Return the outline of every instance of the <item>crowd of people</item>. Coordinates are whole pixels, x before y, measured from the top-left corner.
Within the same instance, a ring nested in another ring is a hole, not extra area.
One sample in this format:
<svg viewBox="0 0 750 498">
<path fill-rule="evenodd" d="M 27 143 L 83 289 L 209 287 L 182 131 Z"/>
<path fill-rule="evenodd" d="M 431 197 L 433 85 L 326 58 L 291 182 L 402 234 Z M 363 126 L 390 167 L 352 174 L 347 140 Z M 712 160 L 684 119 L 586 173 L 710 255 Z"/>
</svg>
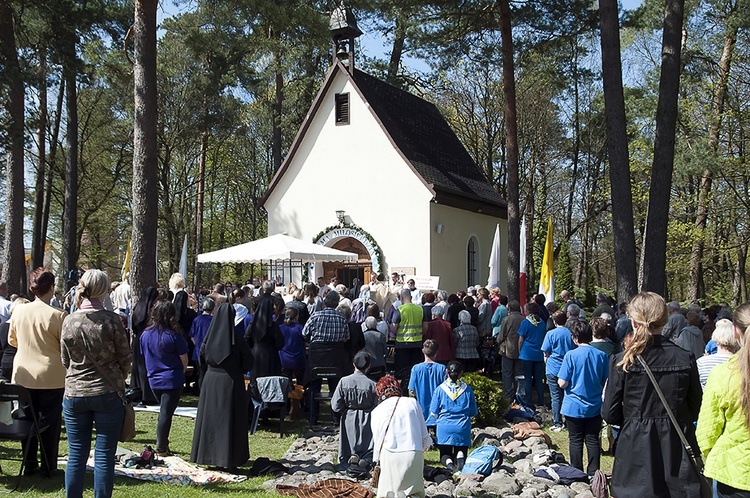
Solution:
<svg viewBox="0 0 750 498">
<path fill-rule="evenodd" d="M 327 376 L 333 420 L 340 424 L 339 465 L 348 472 L 368 472 L 378 461 L 381 470 L 378 497 L 394 491 L 423 497 L 422 453 L 434 443 L 446 468 L 460 471 L 471 445 L 471 419 L 478 414 L 474 390 L 461 379 L 465 372 L 500 373 L 507 401 L 532 409 L 550 404 L 554 431 L 568 430 L 570 463 L 592 477 L 600 465 L 602 427 L 611 432 L 614 463 L 611 492 L 616 496 L 699 496 L 701 476 L 666 413 L 673 411 L 693 449 L 706 457 L 705 475 L 715 480 L 717 496 L 749 496 L 747 472 L 731 471 L 750 454 L 750 347 L 742 347 L 750 321 L 750 303 L 733 310 L 725 303 L 705 309 L 693 304 L 686 309 L 647 291 L 615 306 L 601 293 L 589 320 L 581 304 L 567 291 L 561 292 L 562 306 L 538 294 L 524 304 L 507 298 L 499 289 L 476 286 L 452 294 L 416 288 L 413 279 L 402 283 L 400 274 L 349 289 L 335 279 L 297 286 L 251 280 L 244 285 L 216 284 L 212 291 L 189 292 L 183 275 L 173 273 L 167 287 L 147 287 L 132 307 L 128 281 L 111 286 L 104 271 L 86 270 L 66 300 L 66 311 L 55 297 L 55 276 L 43 267 L 30 273 L 31 302 L 23 297 L 7 298 L 7 288 L 0 282 L 0 376 L 30 389 L 33 408 L 50 427 L 28 449 L 24 472 L 55 476 L 62 419 L 66 428 L 69 449 L 65 484 L 67 496 L 82 496 L 85 466 L 96 430 L 94 484 L 96 496 L 112 496 L 115 454 L 126 399 L 160 406 L 154 443 L 159 456 L 171 455 L 169 440 L 172 418 L 183 391 L 200 395 L 190 461 L 232 471 L 248 461 L 249 400 L 261 379 L 283 376 L 315 393 L 322 389 L 321 369 L 337 373 Z M 315 403 L 307 403 L 311 422 L 316 424 L 321 411 Z"/>
</svg>

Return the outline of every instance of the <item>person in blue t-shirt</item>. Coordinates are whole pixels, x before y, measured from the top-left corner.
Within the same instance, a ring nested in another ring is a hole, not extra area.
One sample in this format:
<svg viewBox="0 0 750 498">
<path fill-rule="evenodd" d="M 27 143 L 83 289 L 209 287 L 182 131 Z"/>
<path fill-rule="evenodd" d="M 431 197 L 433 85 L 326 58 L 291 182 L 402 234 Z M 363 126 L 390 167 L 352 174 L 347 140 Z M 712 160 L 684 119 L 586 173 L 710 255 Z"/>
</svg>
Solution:
<svg viewBox="0 0 750 498">
<path fill-rule="evenodd" d="M 435 389 L 446 380 L 446 366 L 440 363 L 435 362 L 434 359 L 439 348 L 439 344 L 431 339 L 424 340 L 422 351 L 424 355 L 424 362 L 416 364 L 412 368 L 409 380 L 408 390 L 417 400 L 423 413 L 428 431 L 433 432 L 437 422 L 430 415 L 430 406 Z"/>
<path fill-rule="evenodd" d="M 141 350 L 144 354 L 147 373 L 149 384 L 160 404 L 160 410 L 157 422 L 156 437 L 156 453 L 162 457 L 171 455 L 169 448 L 169 435 L 171 428 L 173 414 L 177 407 L 185 380 L 185 370 L 188 364 L 188 346 L 180 331 L 179 325 L 175 319 L 175 308 L 172 302 L 161 300 L 155 303 L 149 315 L 149 325 L 140 337 Z"/>
<path fill-rule="evenodd" d="M 565 312 L 558 310 L 553 313 L 552 319 L 555 324 L 555 328 L 548 332 L 543 341 L 541 349 L 545 356 L 546 360 L 546 376 L 550 393 L 554 425 L 551 430 L 557 432 L 563 429 L 561 410 L 561 405 L 564 395 L 564 391 L 558 384 L 558 373 L 562 364 L 562 360 L 567 352 L 576 348 L 570 331 L 565 325 L 568 316 Z"/>
<path fill-rule="evenodd" d="M 558 385 L 566 390 L 561 411 L 565 417 L 569 433 L 569 446 L 571 465 L 583 471 L 583 445 L 585 440 L 588 457 L 587 474 L 592 477 L 600 465 L 600 450 L 599 433 L 602 421 L 600 413 L 603 387 L 608 377 L 608 356 L 603 352 L 590 346 L 593 336 L 592 328 L 587 322 L 576 322 L 571 329 L 573 340 L 579 347 L 568 352 L 565 356 L 558 374 Z"/>
<path fill-rule="evenodd" d="M 297 308 L 290 307 L 285 309 L 285 314 L 284 323 L 279 326 L 284 339 L 284 346 L 278 353 L 282 368 L 281 370 L 282 376 L 288 377 L 291 381 L 294 376 L 298 385 L 303 383 L 304 372 L 306 367 L 306 358 L 305 354 L 306 346 L 302 333 L 303 326 L 298 323 L 299 312 Z"/>
<path fill-rule="evenodd" d="M 193 321 L 188 335 L 193 343 L 194 347 L 190 363 L 193 365 L 197 373 L 197 386 L 199 392 L 202 381 L 202 370 L 199 364 L 200 349 L 203 343 L 213 317 L 213 311 L 215 307 L 215 301 L 210 298 L 205 298 L 201 306 L 202 310 L 202 314 L 196 317 Z"/>
<path fill-rule="evenodd" d="M 446 370 L 447 378 L 434 391 L 430 407 L 430 416 L 437 421 L 437 441 L 442 463 L 451 471 L 462 470 L 466 454 L 471 443 L 471 418 L 479 414 L 473 389 L 460 379 L 463 373 L 463 365 L 455 360 L 448 363 Z"/>
<path fill-rule="evenodd" d="M 519 359 L 522 360 L 523 371 L 525 379 L 525 404 L 530 407 L 534 407 L 531 394 L 532 384 L 536 389 L 539 406 L 544 404 L 543 380 L 544 372 L 544 358 L 541 348 L 546 332 L 546 322 L 539 317 L 539 305 L 533 301 L 525 305 L 526 318 L 521 324 L 518 332 L 519 338 Z"/>
</svg>

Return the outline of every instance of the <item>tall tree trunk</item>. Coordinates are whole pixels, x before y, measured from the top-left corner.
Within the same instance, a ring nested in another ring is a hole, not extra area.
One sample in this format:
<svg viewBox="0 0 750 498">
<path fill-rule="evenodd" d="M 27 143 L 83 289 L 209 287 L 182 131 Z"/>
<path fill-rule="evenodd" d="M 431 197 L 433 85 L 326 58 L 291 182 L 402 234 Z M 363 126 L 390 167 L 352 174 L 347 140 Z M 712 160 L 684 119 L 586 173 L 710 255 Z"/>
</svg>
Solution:
<svg viewBox="0 0 750 498">
<path fill-rule="evenodd" d="M 520 227 L 519 204 L 519 176 L 518 172 L 519 160 L 516 102 L 516 93 L 514 75 L 514 61 L 511 17 L 509 0 L 500 0 L 498 3 L 500 11 L 500 23 L 502 47 L 504 96 L 505 100 L 504 111 L 506 138 L 506 153 L 508 168 L 508 206 L 507 210 L 509 231 L 508 246 L 508 295 L 510 299 L 519 299 Z"/>
<path fill-rule="evenodd" d="M 157 162 L 158 160 L 157 133 L 156 19 L 158 0 L 135 0 L 134 44 L 135 57 L 134 74 L 134 139 L 132 193 L 133 203 L 133 219 L 130 285 L 131 284 L 132 302 L 136 302 L 143 289 L 156 284 L 157 278 L 156 258 L 157 226 L 155 220 L 158 210 Z"/>
<path fill-rule="evenodd" d="M 15 293 L 26 294 L 26 277 L 23 240 L 24 232 L 24 113 L 25 88 L 16 49 L 12 1 L 0 1 L 0 60 L 5 72 L 1 77 L 7 86 L 7 99 L 4 104 L 9 121 L 8 129 L 10 142 L 7 148 L 6 177 L 6 219 L 1 279 L 7 283 L 9 294 Z"/>
<path fill-rule="evenodd" d="M 275 97 L 273 107 L 273 124 L 272 147 L 273 171 L 276 172 L 280 168 L 282 161 L 282 131 L 281 126 L 284 96 L 283 92 L 284 88 L 284 81 L 280 66 L 281 64 L 277 55 L 277 67 L 275 75 Z"/>
<path fill-rule="evenodd" d="M 702 172 L 695 222 L 696 235 L 691 252 L 689 276 L 690 280 L 686 298 L 691 301 L 698 299 L 702 292 L 703 280 L 702 262 L 704 247 L 704 233 L 707 223 L 711 189 L 712 185 L 712 171 L 709 167 Z M 719 75 L 713 97 L 711 122 L 708 139 L 710 150 L 714 157 L 718 156 L 719 139 L 733 53 L 737 38 L 738 24 L 734 23 L 733 27 L 728 29 L 719 65 Z"/>
<path fill-rule="evenodd" d="M 632 201 L 632 190 L 630 172 L 620 50 L 619 22 L 617 0 L 600 0 L 600 22 L 605 112 L 611 195 L 617 298 L 618 302 L 627 302 L 637 291 L 637 280 L 635 238 Z"/>
<path fill-rule="evenodd" d="M 684 12 L 684 0 L 666 0 L 664 18 L 659 96 L 656 115 L 656 128 L 653 163 L 650 188 L 644 247 L 643 290 L 653 291 L 666 296 L 666 256 L 667 234 L 672 178 L 674 163 L 675 133 L 681 68 L 680 63 L 682 27 Z"/>
<path fill-rule="evenodd" d="M 48 229 L 52 192 L 52 185 L 54 173 L 56 166 L 56 158 L 58 149 L 61 121 L 65 92 L 65 82 L 62 78 L 59 87 L 56 107 L 56 111 L 52 134 L 50 138 L 50 152 L 46 177 L 45 193 L 42 216 L 41 237 L 46 245 Z"/>
<path fill-rule="evenodd" d="M 46 47 L 41 45 L 38 52 L 39 60 L 38 82 L 39 86 L 39 103 L 37 137 L 38 158 L 35 185 L 35 196 L 31 254 L 32 268 L 42 267 L 45 250 L 45 237 L 42 233 L 45 191 L 46 169 L 46 147 L 47 107 L 47 84 Z"/>
<path fill-rule="evenodd" d="M 741 241 L 738 248 L 736 270 L 735 268 L 733 285 L 734 295 L 734 305 L 736 306 L 748 302 L 747 281 L 746 267 L 748 251 L 748 237 L 750 234 L 747 224 L 745 224 L 742 233 Z"/>
<path fill-rule="evenodd" d="M 78 129 L 76 65 L 75 58 L 75 37 L 69 34 L 70 39 L 66 40 L 65 48 L 63 74 L 67 91 L 66 96 L 66 111 L 67 115 L 66 130 L 66 156 L 63 232 L 63 256 L 66 274 L 77 267 L 78 254 L 77 250 L 78 176 Z M 72 287 L 73 282 L 66 278 L 65 289 Z"/>
<path fill-rule="evenodd" d="M 395 86 L 397 81 L 398 74 L 405 44 L 406 30 L 407 23 L 403 16 L 401 9 L 397 9 L 397 13 L 395 21 L 394 40 L 389 62 L 386 80 L 389 83 Z"/>
<path fill-rule="evenodd" d="M 578 67 L 578 55 L 577 50 L 574 45 L 573 49 L 575 54 L 573 64 L 574 106 L 574 133 L 573 168 L 570 183 L 566 219 L 566 233 L 572 233 L 572 219 L 574 195 L 577 190 L 577 179 L 579 168 L 581 142 L 580 109 L 580 97 Z"/>
<path fill-rule="evenodd" d="M 196 233 L 195 252 L 196 256 L 193 289 L 198 291 L 200 284 L 200 279 L 199 264 L 197 261 L 197 255 L 203 253 L 203 216 L 205 193 L 206 162 L 209 136 L 208 125 L 209 109 L 207 96 L 204 94 L 203 103 L 203 129 L 201 133 L 197 192 L 196 207 Z"/>
</svg>

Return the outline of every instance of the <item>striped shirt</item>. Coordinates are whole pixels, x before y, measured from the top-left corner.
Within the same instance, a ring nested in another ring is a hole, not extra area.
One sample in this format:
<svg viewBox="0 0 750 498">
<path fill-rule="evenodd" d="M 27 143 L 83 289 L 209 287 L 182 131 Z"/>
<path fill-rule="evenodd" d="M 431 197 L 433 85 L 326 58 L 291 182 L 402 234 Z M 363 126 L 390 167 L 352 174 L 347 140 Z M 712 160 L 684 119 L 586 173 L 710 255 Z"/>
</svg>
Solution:
<svg viewBox="0 0 750 498">
<path fill-rule="evenodd" d="M 697 359 L 697 364 L 701 386 L 705 389 L 705 386 L 710 372 L 715 367 L 726 362 L 732 355 L 724 353 L 715 353 L 717 354 L 705 355 Z"/>
</svg>

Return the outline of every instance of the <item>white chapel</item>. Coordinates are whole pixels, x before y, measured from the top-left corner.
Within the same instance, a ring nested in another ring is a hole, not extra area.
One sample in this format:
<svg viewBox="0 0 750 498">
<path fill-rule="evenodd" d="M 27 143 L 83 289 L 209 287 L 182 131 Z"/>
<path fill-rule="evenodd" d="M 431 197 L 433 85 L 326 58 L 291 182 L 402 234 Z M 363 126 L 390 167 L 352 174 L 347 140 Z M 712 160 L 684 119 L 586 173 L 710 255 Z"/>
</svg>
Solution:
<svg viewBox="0 0 750 498">
<path fill-rule="evenodd" d="M 354 278 L 366 284 L 374 271 L 386 279 L 393 271 L 406 275 L 439 276 L 439 288 L 451 292 L 476 284 L 487 284 L 490 257 L 496 226 L 500 224 L 500 288 L 507 290 L 507 204 L 486 179 L 435 105 L 354 68 L 354 39 L 361 34 L 350 11 L 341 7 L 332 15 L 331 28 L 334 38 L 334 61 L 281 166 L 272 179 L 261 203 L 268 212 L 268 235 L 280 233 L 360 255 L 357 263 L 320 263 L 310 268 L 309 281 L 323 275 L 327 281 L 335 275 L 349 288 Z"/>
</svg>

